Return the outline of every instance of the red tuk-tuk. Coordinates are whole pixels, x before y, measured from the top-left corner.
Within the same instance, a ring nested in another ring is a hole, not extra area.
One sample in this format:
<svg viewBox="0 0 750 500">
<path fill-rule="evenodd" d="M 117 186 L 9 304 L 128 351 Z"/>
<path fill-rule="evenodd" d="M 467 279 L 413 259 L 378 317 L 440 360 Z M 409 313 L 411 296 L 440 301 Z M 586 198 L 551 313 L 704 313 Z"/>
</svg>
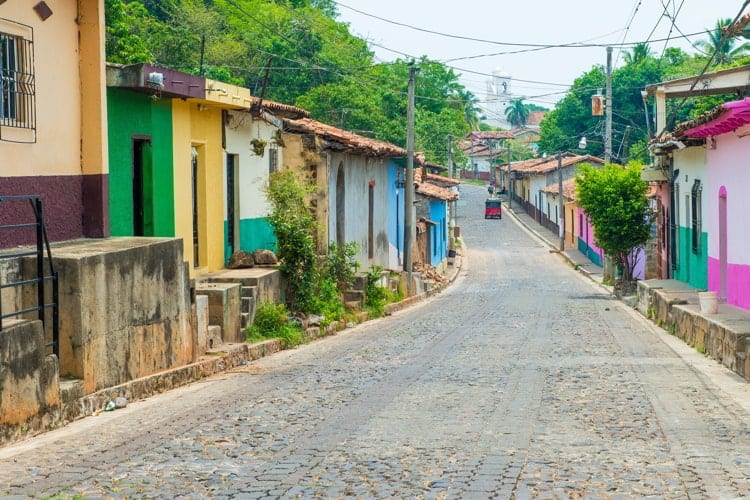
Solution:
<svg viewBox="0 0 750 500">
<path fill-rule="evenodd" d="M 502 219 L 502 209 L 501 200 L 497 198 L 488 198 L 485 202 L 485 219 L 492 218 Z"/>
</svg>

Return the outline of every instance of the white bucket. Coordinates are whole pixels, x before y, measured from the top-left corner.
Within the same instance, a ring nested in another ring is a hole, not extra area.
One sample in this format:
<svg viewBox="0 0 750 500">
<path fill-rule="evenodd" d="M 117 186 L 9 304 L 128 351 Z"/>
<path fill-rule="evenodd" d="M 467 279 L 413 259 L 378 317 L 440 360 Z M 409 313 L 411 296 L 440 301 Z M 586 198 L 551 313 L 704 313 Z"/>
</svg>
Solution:
<svg viewBox="0 0 750 500">
<path fill-rule="evenodd" d="M 718 311 L 718 300 L 716 292 L 699 292 L 698 295 L 701 313 L 706 314 L 716 314 Z"/>
</svg>

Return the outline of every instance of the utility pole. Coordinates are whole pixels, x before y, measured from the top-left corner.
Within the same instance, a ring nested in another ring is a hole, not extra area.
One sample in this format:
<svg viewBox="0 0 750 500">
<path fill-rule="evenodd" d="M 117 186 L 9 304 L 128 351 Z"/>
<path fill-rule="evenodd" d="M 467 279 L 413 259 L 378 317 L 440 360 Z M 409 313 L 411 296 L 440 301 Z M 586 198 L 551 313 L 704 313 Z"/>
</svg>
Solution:
<svg viewBox="0 0 750 500">
<path fill-rule="evenodd" d="M 610 164 L 612 149 L 612 47 L 607 47 L 606 85 L 605 126 L 605 162 Z M 613 281 L 615 276 L 613 261 L 611 256 L 605 254 L 604 263 L 603 278 L 607 281 Z"/>
<path fill-rule="evenodd" d="M 512 209 L 512 201 L 514 193 L 515 181 L 513 177 L 512 170 L 512 163 L 511 145 L 510 140 L 507 140 L 508 174 L 508 197 L 509 209 Z"/>
<path fill-rule="evenodd" d="M 405 219 L 404 228 L 404 267 L 407 274 L 407 290 L 409 296 L 413 295 L 413 265 L 412 254 L 415 234 L 414 221 L 415 216 L 414 211 L 414 150 L 415 148 L 414 123 L 415 82 L 417 69 L 412 62 L 409 66 L 408 95 L 407 120 L 407 163 L 405 177 L 404 215 Z"/>
<path fill-rule="evenodd" d="M 448 234 L 449 246 L 449 250 L 454 250 L 454 227 L 455 223 L 454 216 L 454 207 L 455 201 L 451 201 L 448 205 L 449 212 L 448 216 L 449 230 Z M 448 138 L 447 153 L 447 157 L 449 173 L 449 177 L 453 178 L 454 171 L 453 173 L 452 150 L 452 135 L 448 134 Z"/>
<path fill-rule="evenodd" d="M 605 111 L 606 115 L 605 122 L 606 127 L 605 132 L 605 162 L 607 163 L 611 162 L 612 144 L 612 47 L 607 47 L 606 87 L 606 102 Z"/>
<path fill-rule="evenodd" d="M 565 223 L 564 210 L 563 187 L 562 160 L 562 152 L 560 152 L 557 157 L 558 163 L 557 167 L 558 173 L 558 193 L 559 201 L 558 214 L 559 238 L 559 251 L 563 253 L 565 245 Z"/>
</svg>

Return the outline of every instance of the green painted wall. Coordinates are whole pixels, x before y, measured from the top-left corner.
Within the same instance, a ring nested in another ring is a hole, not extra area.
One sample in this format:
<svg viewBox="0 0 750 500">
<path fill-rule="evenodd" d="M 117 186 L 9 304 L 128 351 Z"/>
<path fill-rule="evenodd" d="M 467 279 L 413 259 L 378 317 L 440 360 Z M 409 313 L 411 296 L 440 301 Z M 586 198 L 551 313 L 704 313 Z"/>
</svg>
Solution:
<svg viewBox="0 0 750 500">
<path fill-rule="evenodd" d="M 706 232 L 701 233 L 700 246 L 697 256 L 692 250 L 692 228 L 679 227 L 679 255 L 677 264 L 677 268 L 674 272 L 674 278 L 684 282 L 697 289 L 707 289 L 708 273 L 708 236 Z"/>
<path fill-rule="evenodd" d="M 107 107 L 109 151 L 109 210 L 112 236 L 130 236 L 134 235 L 133 222 L 133 191 L 132 172 L 134 136 L 148 136 L 151 140 L 146 152 L 149 157 L 146 163 L 148 172 L 144 176 L 145 201 L 144 206 L 145 232 L 147 236 L 175 237 L 172 138 L 172 116 L 170 99 L 153 100 L 149 95 L 116 88 L 107 88 Z"/>
<path fill-rule="evenodd" d="M 239 223 L 240 239 L 240 249 L 249 253 L 259 249 L 267 249 L 276 252 L 276 238 L 272 227 L 266 218 L 257 218 L 253 219 L 241 219 Z M 224 227 L 225 249 L 225 258 L 227 262 L 232 254 L 228 240 L 228 224 L 225 220 Z"/>
</svg>

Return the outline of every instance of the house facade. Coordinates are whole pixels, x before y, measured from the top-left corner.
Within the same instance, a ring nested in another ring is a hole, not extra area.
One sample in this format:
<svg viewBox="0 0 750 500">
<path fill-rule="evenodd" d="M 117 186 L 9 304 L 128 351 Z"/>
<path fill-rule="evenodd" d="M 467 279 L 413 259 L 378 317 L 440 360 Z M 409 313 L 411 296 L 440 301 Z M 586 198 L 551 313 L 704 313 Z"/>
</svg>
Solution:
<svg viewBox="0 0 750 500">
<path fill-rule="evenodd" d="M 0 6 L 0 65 L 4 74 L 3 89 L 0 93 L 0 195 L 40 195 L 44 207 L 49 240 L 56 241 L 85 237 L 102 237 L 108 234 L 108 213 L 106 197 L 108 181 L 104 71 L 104 1 L 61 0 L 51 8 L 43 2 L 39 5 L 27 2 L 7 2 Z M 29 222 L 32 218 L 28 212 L 5 204 L 0 223 Z M 29 243 L 29 238 L 20 233 L 12 233 L 0 240 L 0 246 L 7 247 Z"/>
<path fill-rule="evenodd" d="M 689 138 L 703 138 L 706 142 L 705 150 L 707 169 L 705 189 L 697 178 L 693 185 L 698 187 L 691 201 L 693 207 L 698 202 L 705 205 L 706 226 L 708 231 L 707 244 L 708 253 L 707 278 L 708 290 L 714 291 L 729 304 L 745 309 L 750 309 L 750 234 L 747 230 L 747 214 L 750 209 L 750 200 L 745 194 L 750 183 L 750 171 L 748 167 L 748 153 L 750 146 L 750 97 L 742 100 L 723 104 L 696 120 L 678 126 L 678 132 Z M 691 245 L 700 245 L 703 241 L 703 220 L 692 217 L 694 232 L 688 234 Z"/>
<path fill-rule="evenodd" d="M 374 265 L 390 268 L 398 259 L 399 244 L 393 245 L 394 226 L 389 220 L 397 215 L 398 207 L 394 200 L 404 192 L 393 188 L 397 172 L 391 160 L 406 157 L 406 151 L 392 144 L 364 137 L 307 118 L 295 119 L 284 119 L 284 130 L 283 137 L 285 152 L 283 168 L 298 172 L 306 179 L 319 186 L 311 202 L 320 228 L 317 242 L 319 254 L 327 253 L 329 244 L 333 243 L 340 247 L 351 242 L 357 243 L 358 252 L 354 259 L 363 271 Z"/>
</svg>

